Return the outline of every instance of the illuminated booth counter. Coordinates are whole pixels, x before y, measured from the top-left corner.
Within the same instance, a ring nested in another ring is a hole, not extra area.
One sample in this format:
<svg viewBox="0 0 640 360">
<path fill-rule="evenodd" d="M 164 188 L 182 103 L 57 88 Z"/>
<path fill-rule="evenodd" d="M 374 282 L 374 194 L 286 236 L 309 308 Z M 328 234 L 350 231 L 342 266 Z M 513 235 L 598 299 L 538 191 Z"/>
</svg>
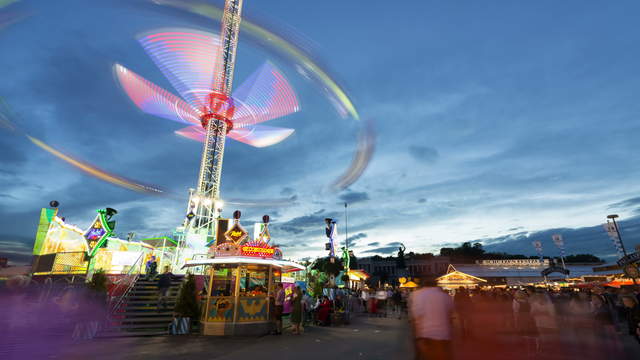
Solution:
<svg viewBox="0 0 640 360">
<path fill-rule="evenodd" d="M 304 270 L 304 266 L 290 261 L 250 256 L 220 256 L 209 259 L 187 261 L 184 267 L 190 267 L 205 266 L 208 279 L 206 300 L 203 305 L 201 321 L 202 335 L 263 335 L 269 333 L 273 328 L 273 301 L 276 291 L 276 284 L 281 282 L 282 273 Z M 245 245 L 230 245 L 241 250 L 258 247 L 262 249 L 271 248 L 264 244 L 255 244 Z"/>
</svg>

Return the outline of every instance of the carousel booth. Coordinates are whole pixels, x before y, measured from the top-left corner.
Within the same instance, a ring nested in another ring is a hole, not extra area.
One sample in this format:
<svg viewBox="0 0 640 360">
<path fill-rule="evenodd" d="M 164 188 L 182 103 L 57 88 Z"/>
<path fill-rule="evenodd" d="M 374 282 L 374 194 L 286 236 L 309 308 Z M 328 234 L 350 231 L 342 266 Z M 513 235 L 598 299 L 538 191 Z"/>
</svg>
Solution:
<svg viewBox="0 0 640 360">
<path fill-rule="evenodd" d="M 224 239 L 219 239 L 210 249 L 208 259 L 190 260 L 185 263 L 184 268 L 205 266 L 207 296 L 202 309 L 201 327 L 204 335 L 263 335 L 272 331 L 272 320 L 274 309 L 274 300 L 277 284 L 282 282 L 283 274 L 306 269 L 301 265 L 290 261 L 282 260 L 282 252 L 278 247 L 269 245 L 268 216 L 263 217 L 263 230 L 255 240 L 247 240 L 248 232 L 239 224 L 240 212 L 236 211 L 234 215 L 234 224 L 224 235 Z"/>
</svg>

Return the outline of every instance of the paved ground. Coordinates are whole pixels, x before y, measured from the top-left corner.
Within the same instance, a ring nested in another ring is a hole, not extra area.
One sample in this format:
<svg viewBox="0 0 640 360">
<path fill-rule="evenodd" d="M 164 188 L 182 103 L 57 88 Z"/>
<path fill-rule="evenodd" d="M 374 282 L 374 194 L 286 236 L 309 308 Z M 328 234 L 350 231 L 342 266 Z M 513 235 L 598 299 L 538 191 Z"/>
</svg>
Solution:
<svg viewBox="0 0 640 360">
<path fill-rule="evenodd" d="M 64 355 L 56 357 L 67 360 L 86 359 L 124 359 L 128 360 L 149 359 L 195 359 L 199 360 L 212 359 L 228 360 L 235 359 L 286 360 L 290 359 L 301 360 L 368 359 L 401 360 L 412 359 L 410 334 L 406 320 L 394 318 L 370 318 L 360 315 L 349 326 L 337 327 L 308 327 L 303 335 L 264 336 L 259 338 L 237 337 L 170 336 L 143 338 L 124 338 L 95 340 L 72 347 Z M 601 360 L 605 359 L 626 360 L 640 360 L 640 346 L 631 337 L 623 336 L 606 343 L 602 337 L 589 333 L 577 334 L 567 329 L 541 341 L 539 351 L 527 351 L 527 345 L 515 334 L 492 327 L 476 324 L 472 335 L 464 337 L 456 329 L 454 344 L 455 360 L 477 359 L 508 360 L 544 359 L 549 360 Z"/>
<path fill-rule="evenodd" d="M 59 358 L 70 359 L 169 359 L 218 359 L 222 360 L 239 359 L 281 360 L 348 359 L 369 359 L 402 360 L 412 358 L 408 351 L 410 347 L 409 335 L 405 320 L 386 318 L 377 318 L 357 317 L 351 325 L 340 327 L 307 327 L 303 335 L 293 335 L 289 333 L 279 336 L 265 336 L 257 338 L 186 336 L 168 336 L 144 338 L 130 338 L 102 339 L 78 345 Z"/>
</svg>

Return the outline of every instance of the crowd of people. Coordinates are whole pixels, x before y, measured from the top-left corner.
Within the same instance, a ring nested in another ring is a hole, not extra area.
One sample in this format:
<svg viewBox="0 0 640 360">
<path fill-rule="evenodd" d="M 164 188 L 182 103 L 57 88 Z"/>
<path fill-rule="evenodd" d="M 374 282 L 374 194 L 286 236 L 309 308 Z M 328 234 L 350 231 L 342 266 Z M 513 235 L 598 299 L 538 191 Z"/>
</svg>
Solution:
<svg viewBox="0 0 640 360">
<path fill-rule="evenodd" d="M 375 289 L 366 288 L 357 291 L 357 295 L 360 301 L 362 311 L 374 316 L 388 316 L 389 312 L 392 312 L 400 318 L 406 310 L 406 306 L 409 293 L 409 290 L 405 289 L 401 289 L 396 287 L 397 288 L 379 288 Z"/>
<path fill-rule="evenodd" d="M 624 344 L 629 338 L 638 343 L 636 355 L 640 353 L 640 291 L 627 288 L 622 289 L 598 287 L 590 289 L 552 289 L 531 287 L 510 289 L 495 288 L 487 290 L 475 289 L 469 290 L 462 288 L 449 292 L 440 289 L 433 279 L 426 279 L 424 288 L 415 291 L 409 298 L 409 312 L 415 339 L 415 348 L 418 359 L 452 359 L 452 342 L 456 344 L 456 350 L 468 348 L 477 355 L 492 356 L 509 353 L 519 354 L 518 358 L 538 358 L 552 354 L 557 358 L 596 359 L 605 359 L 611 355 L 623 360 L 625 355 Z"/>
</svg>

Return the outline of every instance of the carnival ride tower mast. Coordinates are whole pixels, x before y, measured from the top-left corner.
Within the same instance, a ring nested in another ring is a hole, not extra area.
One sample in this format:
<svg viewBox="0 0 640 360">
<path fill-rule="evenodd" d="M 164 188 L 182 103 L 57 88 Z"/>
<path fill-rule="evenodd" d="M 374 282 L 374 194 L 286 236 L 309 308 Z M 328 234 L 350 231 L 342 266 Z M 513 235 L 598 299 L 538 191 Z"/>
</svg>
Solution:
<svg viewBox="0 0 640 360">
<path fill-rule="evenodd" d="M 196 191 L 191 193 L 188 207 L 193 215 L 189 225 L 192 232 L 207 236 L 207 242 L 212 239 L 215 229 L 216 202 L 220 199 L 220 182 L 226 136 L 232 126 L 230 119 L 233 115 L 233 105 L 231 97 L 234 68 L 243 0 L 226 0 L 222 19 L 221 38 L 221 44 L 219 58 L 214 60 L 217 65 L 211 94 L 208 97 L 209 103 L 207 108 L 203 109 L 204 114 L 201 119 L 202 125 L 206 130 L 198 182 Z"/>
</svg>

